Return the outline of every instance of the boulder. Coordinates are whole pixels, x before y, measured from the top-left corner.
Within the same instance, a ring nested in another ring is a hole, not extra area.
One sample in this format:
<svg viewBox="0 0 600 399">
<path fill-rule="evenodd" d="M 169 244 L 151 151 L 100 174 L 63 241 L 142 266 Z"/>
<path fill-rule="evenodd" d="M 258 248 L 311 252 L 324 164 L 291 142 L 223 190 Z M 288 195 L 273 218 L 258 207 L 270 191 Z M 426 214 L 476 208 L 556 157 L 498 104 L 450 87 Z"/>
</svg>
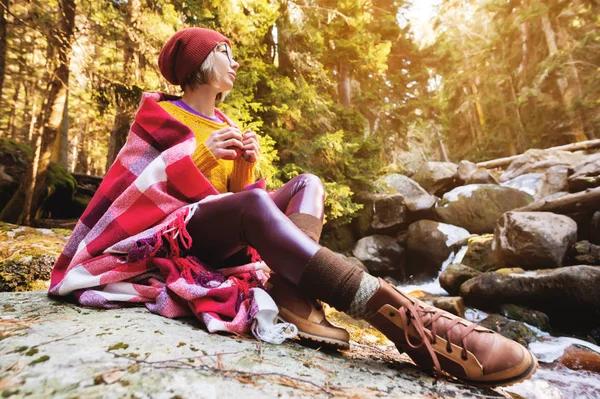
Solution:
<svg viewBox="0 0 600 399">
<path fill-rule="evenodd" d="M 356 244 L 353 251 L 353 255 L 365 265 L 371 274 L 385 274 L 387 273 L 403 275 L 404 271 L 405 253 L 404 249 L 398 244 L 394 238 L 388 236 L 376 235 L 361 238 Z"/>
<path fill-rule="evenodd" d="M 513 188 L 487 184 L 483 185 L 470 185 L 459 187 L 445 194 L 439 206 L 434 209 L 436 219 L 444 223 L 450 224 L 461 227 L 472 233 L 485 234 L 493 232 L 498 218 L 505 212 L 528 205 L 532 202 L 532 197 L 528 194 Z"/>
<path fill-rule="evenodd" d="M 569 168 L 564 165 L 558 165 L 550 167 L 544 174 L 539 186 L 535 194 L 534 199 L 537 200 L 545 198 L 555 194 L 568 191 L 569 182 L 568 178 L 569 174 Z"/>
<path fill-rule="evenodd" d="M 587 331 L 600 327 L 600 267 L 580 265 L 552 269 L 532 271 L 521 274 L 512 274 L 504 275 L 494 272 L 484 273 L 461 284 L 460 293 L 467 305 L 471 304 L 494 309 L 504 304 L 517 304 L 541 311 L 547 314 L 553 327 L 562 329 L 566 331 Z"/>
<path fill-rule="evenodd" d="M 386 184 L 397 193 L 401 194 L 404 198 L 404 203 L 410 212 L 416 212 L 430 210 L 435 205 L 436 199 L 425 190 L 415 181 L 401 174 L 390 174 L 381 178 L 380 181 Z"/>
<path fill-rule="evenodd" d="M 488 317 L 479 323 L 481 326 L 496 332 L 527 347 L 528 344 L 536 340 L 537 336 L 535 332 L 525 324 L 521 322 L 510 320 L 498 314 L 490 314 Z"/>
<path fill-rule="evenodd" d="M 593 244 L 586 240 L 575 243 L 569 250 L 564 263 L 572 265 L 578 264 L 593 265 L 600 265 L 600 246 Z"/>
<path fill-rule="evenodd" d="M 574 192 L 581 191 L 586 189 L 600 186 L 600 153 L 597 153 L 588 157 L 579 163 L 573 166 L 572 171 L 569 177 L 569 191 Z"/>
<path fill-rule="evenodd" d="M 557 267 L 561 266 L 568 248 L 575 243 L 577 236 L 577 224 L 571 219 L 566 216 L 547 212 L 506 212 L 499 220 L 494 235 L 492 249 L 495 264 L 499 266 L 517 266 L 527 269 L 537 269 Z"/>
<path fill-rule="evenodd" d="M 502 183 L 501 182 L 501 186 L 508 187 L 520 190 L 534 197 L 539 190 L 543 179 L 544 175 L 543 173 L 530 173 L 524 174 Z"/>
<path fill-rule="evenodd" d="M 324 226 L 322 235 L 320 241 L 321 245 L 325 246 L 335 252 L 345 252 L 352 249 L 356 242 L 356 238 L 354 230 L 349 223 L 340 226 L 335 222 L 327 222 Z"/>
<path fill-rule="evenodd" d="M 461 228 L 454 226 L 429 220 L 421 220 L 410 225 L 408 230 L 407 243 L 407 249 L 409 260 L 406 267 L 406 272 L 410 275 L 427 278 L 433 278 L 437 276 L 443 264 L 453 252 L 453 245 L 457 242 L 469 236 L 469 232 Z"/>
<path fill-rule="evenodd" d="M 422 164 L 412 178 L 428 192 L 437 196 L 440 196 L 459 185 L 457 170 L 457 165 L 449 162 L 427 162 Z"/>
<path fill-rule="evenodd" d="M 398 232 L 407 226 L 407 220 L 406 207 L 404 201 L 404 197 L 400 194 L 363 194 L 357 200 L 358 203 L 362 203 L 364 206 L 355 222 L 358 227 L 359 237 L 376 234 L 387 234 L 392 235 Z"/>
<path fill-rule="evenodd" d="M 574 153 L 566 151 L 550 151 L 533 149 L 527 151 L 523 154 L 515 159 L 507 168 L 500 178 L 500 182 L 506 182 L 518 176 L 529 173 L 534 173 L 539 172 L 544 173 L 549 168 L 557 165 L 572 166 L 580 162 L 586 156 L 579 153 Z"/>
<path fill-rule="evenodd" d="M 600 353 L 594 351 L 588 348 L 576 345 L 572 345 L 566 349 L 563 354 L 557 361 L 566 367 L 573 370 L 585 370 L 597 373 L 600 373 Z"/>
<path fill-rule="evenodd" d="M 18 188 L 21 182 L 24 178 L 28 167 L 32 161 L 33 157 L 33 152 L 31 148 L 25 145 L 12 140 L 0 139 L 0 211 L 6 206 Z"/>
<path fill-rule="evenodd" d="M 59 229 L 53 230 L 24 227 L 0 222 L 0 292 L 14 292 L 29 291 L 39 289 L 47 289 L 52 268 L 66 243 L 67 237 L 72 232 Z"/>
<path fill-rule="evenodd" d="M 349 351 L 331 353 L 302 346 L 292 340 L 279 345 L 265 344 L 246 336 L 208 333 L 200 321 L 191 318 L 169 319 L 151 313 L 142 306 L 108 310 L 85 308 L 50 299 L 45 291 L 25 293 L 0 293 L 0 308 L 2 312 L 2 341 L 0 398 L 158 398 L 244 398 L 251 399 L 309 397 L 320 398 L 352 396 L 357 397 L 431 397 L 432 386 L 449 397 L 474 396 L 499 399 L 507 396 L 487 388 L 479 388 L 433 377 L 417 369 L 407 356 L 398 354 L 393 345 L 378 333 L 340 313 L 334 313 L 335 321 L 350 330 L 353 341 L 360 343 Z"/>
<path fill-rule="evenodd" d="M 498 185 L 499 183 L 498 181 L 489 170 L 481 168 L 474 172 L 466 182 L 466 184 L 493 184 Z"/>
<path fill-rule="evenodd" d="M 470 237 L 467 242 L 467 250 L 461 262 L 461 264 L 465 265 L 482 272 L 492 270 L 497 268 L 493 260 L 492 251 L 493 234 L 486 234 L 486 235 Z"/>
<path fill-rule="evenodd" d="M 599 245 L 600 245 L 600 211 L 596 211 L 592 216 L 589 231 L 589 241 L 594 244 Z"/>
<path fill-rule="evenodd" d="M 500 306 L 500 312 L 503 316 L 513 320 L 523 322 L 538 328 L 544 331 L 549 331 L 550 327 L 549 318 L 545 313 L 521 306 L 511 304 L 508 304 Z"/>
<path fill-rule="evenodd" d="M 450 313 L 464 318 L 465 310 L 464 304 L 462 299 L 459 295 L 454 297 L 440 297 L 433 300 L 433 306 L 446 311 Z"/>
<path fill-rule="evenodd" d="M 449 264 L 439 277 L 439 282 L 441 287 L 451 295 L 458 295 L 462 284 L 467 281 L 482 274 L 481 272 L 467 266 L 460 264 Z"/>
<path fill-rule="evenodd" d="M 457 166 L 457 177 L 464 185 L 469 179 L 478 169 L 477 165 L 475 163 L 465 160 L 461 160 Z"/>
</svg>

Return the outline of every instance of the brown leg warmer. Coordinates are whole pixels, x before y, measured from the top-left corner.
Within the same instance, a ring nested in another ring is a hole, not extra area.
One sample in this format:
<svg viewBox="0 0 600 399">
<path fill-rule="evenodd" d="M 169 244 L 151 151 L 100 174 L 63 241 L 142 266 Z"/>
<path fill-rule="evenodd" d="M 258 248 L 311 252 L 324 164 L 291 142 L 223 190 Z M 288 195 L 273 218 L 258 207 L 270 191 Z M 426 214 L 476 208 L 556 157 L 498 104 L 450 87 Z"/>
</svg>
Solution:
<svg viewBox="0 0 600 399">
<path fill-rule="evenodd" d="M 344 260 L 338 255 L 328 249 L 323 247 L 312 257 L 308 263 L 300 280 L 299 289 L 310 297 L 317 298 L 342 311 L 348 310 L 355 297 L 360 286 L 364 271 L 357 267 L 350 264 Z"/>
<path fill-rule="evenodd" d="M 302 213 L 294 213 L 289 215 L 288 214 L 288 218 L 301 230 L 310 238 L 317 243 L 319 242 L 323 226 L 322 220 L 310 214 Z"/>
</svg>

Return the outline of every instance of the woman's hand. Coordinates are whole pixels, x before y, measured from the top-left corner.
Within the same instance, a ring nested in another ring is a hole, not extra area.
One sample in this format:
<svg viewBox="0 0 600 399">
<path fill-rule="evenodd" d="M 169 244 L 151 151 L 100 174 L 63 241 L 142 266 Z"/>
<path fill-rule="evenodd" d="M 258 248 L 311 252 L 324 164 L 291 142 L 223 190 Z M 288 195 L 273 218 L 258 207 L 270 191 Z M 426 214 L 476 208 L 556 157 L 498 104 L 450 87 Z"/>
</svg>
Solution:
<svg viewBox="0 0 600 399">
<path fill-rule="evenodd" d="M 243 136 L 240 130 L 234 127 L 229 126 L 212 132 L 204 143 L 212 153 L 216 159 L 234 160 L 242 156 L 244 145 L 242 141 L 243 140 Z"/>
<path fill-rule="evenodd" d="M 258 160 L 260 153 L 260 147 L 256 133 L 248 129 L 244 132 L 242 142 L 243 145 L 242 150 L 242 158 L 246 161 L 252 163 L 256 162 Z"/>
</svg>

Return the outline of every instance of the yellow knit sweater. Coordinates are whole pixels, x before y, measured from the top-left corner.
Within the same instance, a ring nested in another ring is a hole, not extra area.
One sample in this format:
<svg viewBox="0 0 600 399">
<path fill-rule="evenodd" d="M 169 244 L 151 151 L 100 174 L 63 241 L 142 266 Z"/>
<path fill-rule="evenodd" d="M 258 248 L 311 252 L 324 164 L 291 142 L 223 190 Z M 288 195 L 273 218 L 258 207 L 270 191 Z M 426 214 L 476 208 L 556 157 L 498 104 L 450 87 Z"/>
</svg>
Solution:
<svg viewBox="0 0 600 399">
<path fill-rule="evenodd" d="M 202 173 L 213 185 L 220 193 L 231 192 L 239 192 L 247 185 L 254 182 L 254 163 L 250 163 L 240 158 L 233 161 L 220 159 L 217 160 L 212 153 L 204 143 L 213 131 L 228 127 L 227 123 L 218 123 L 193 114 L 167 101 L 163 101 L 158 104 L 177 120 L 189 127 L 194 132 L 197 143 L 196 149 L 192 157 L 195 164 Z"/>
</svg>

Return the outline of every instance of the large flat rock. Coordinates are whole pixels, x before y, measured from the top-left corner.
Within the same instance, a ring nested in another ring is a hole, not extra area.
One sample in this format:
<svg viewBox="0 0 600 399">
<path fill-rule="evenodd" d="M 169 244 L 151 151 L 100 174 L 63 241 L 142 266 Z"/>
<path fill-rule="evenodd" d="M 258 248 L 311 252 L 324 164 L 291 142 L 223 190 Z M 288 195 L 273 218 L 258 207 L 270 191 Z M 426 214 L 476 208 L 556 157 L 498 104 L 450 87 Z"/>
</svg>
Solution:
<svg viewBox="0 0 600 399">
<path fill-rule="evenodd" d="M 330 353 L 304 347 L 294 342 L 278 345 L 265 344 L 250 338 L 209 334 L 194 320 L 171 320 L 150 313 L 144 308 L 130 308 L 105 311 L 85 308 L 49 299 L 43 291 L 17 293 L 0 293 L 0 390 L 2 397 L 55 398 L 208 398 L 235 397 L 254 398 L 277 397 L 404 397 L 417 398 L 448 397 L 506 397 L 502 390 L 480 389 L 459 384 L 443 379 L 437 380 L 419 370 L 403 355 L 398 355 L 390 345 L 364 345 L 371 338 L 365 337 L 362 344 L 353 341 L 351 349 L 343 353 Z"/>
</svg>

